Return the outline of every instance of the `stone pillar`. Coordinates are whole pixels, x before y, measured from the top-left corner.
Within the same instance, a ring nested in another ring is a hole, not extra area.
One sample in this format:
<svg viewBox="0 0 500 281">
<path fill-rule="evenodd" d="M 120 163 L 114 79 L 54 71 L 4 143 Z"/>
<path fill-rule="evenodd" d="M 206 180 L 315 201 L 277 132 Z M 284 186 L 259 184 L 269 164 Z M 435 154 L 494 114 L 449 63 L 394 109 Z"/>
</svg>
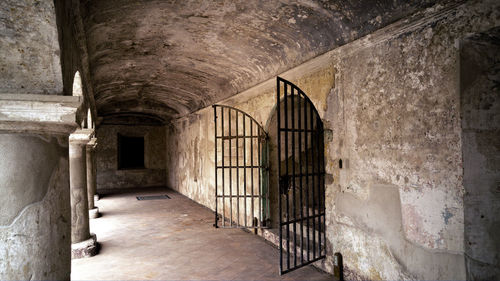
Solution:
<svg viewBox="0 0 500 281">
<path fill-rule="evenodd" d="M 24 95 L 0 94 L 0 280 L 69 280 L 71 267 L 71 238 L 68 151 L 68 135 L 76 128 L 75 113 L 81 102 L 80 97 L 23 94 Z"/>
<path fill-rule="evenodd" d="M 86 146 L 93 134 L 93 129 L 79 129 L 70 135 L 69 140 L 69 154 L 71 209 L 71 226 L 72 258 L 79 258 L 92 256 L 97 253 L 97 244 L 95 234 L 90 234 L 89 227 L 89 213 L 88 204 L 87 181 L 86 152 Z"/>
<path fill-rule="evenodd" d="M 98 207 L 95 206 L 96 184 L 96 176 L 95 153 L 95 149 L 97 145 L 97 138 L 92 138 L 88 144 L 87 142 L 86 149 L 86 153 L 87 175 L 87 188 L 88 198 L 89 218 L 93 219 L 99 217 L 99 212 Z"/>
</svg>

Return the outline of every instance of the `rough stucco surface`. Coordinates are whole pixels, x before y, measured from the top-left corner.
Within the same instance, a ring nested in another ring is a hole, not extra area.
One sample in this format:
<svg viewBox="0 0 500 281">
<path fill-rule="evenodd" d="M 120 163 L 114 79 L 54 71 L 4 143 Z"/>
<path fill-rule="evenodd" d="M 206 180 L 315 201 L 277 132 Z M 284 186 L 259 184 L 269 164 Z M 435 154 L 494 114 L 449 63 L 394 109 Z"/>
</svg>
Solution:
<svg viewBox="0 0 500 281">
<path fill-rule="evenodd" d="M 39 94 L 61 94 L 63 90 L 60 57 L 60 53 L 56 23 L 54 2 L 50 0 L 32 1 L 7 0 L 0 2 L 0 93 Z"/>
<path fill-rule="evenodd" d="M 459 67 L 459 40 L 471 32 L 483 31 L 500 24 L 499 5 L 494 1 L 472 2 L 449 9 L 436 7 L 425 12 L 423 19 L 412 22 L 399 22 L 312 60 L 281 75 L 299 86 L 314 102 L 325 124 L 327 177 L 333 177 L 333 181 L 327 181 L 326 192 L 328 255 L 321 267 L 332 272 L 333 252 L 343 253 L 346 278 L 389 279 L 415 278 L 420 279 L 462 279 L 466 278 L 464 252 L 464 197 L 460 114 Z M 178 120 L 169 128 L 168 179 L 168 185 L 209 208 L 214 208 L 213 110 L 208 108 Z M 275 80 L 273 79 L 221 102 L 244 110 L 263 124 L 268 123 L 275 103 Z M 339 170 L 338 159 L 343 159 L 344 167 Z M 484 248 L 488 252 L 494 249 Z"/>
<path fill-rule="evenodd" d="M 60 142 L 55 138 L 37 136 L 0 134 L 3 149 L 2 156 L 16 172 L 8 173 L 12 175 L 31 175 L 34 171 L 38 171 L 39 181 L 28 183 L 20 181 L 14 183 L 10 181 L 8 176 L 0 176 L 0 190 L 2 198 L 9 198 L 1 204 L 16 211 L 13 218 L 9 213 L 2 212 L 0 227 L 0 280 L 65 280 L 70 278 L 70 220 L 68 150 L 67 139 Z M 6 194 L 12 184 L 16 190 L 11 190 L 11 194 Z M 36 182 L 38 191 L 31 190 Z M 42 152 L 44 157 L 36 159 Z M 3 214 L 9 216 L 7 221 Z M 2 168 L 1 171 L 10 171 Z M 26 198 L 32 199 L 27 202 Z"/>
<path fill-rule="evenodd" d="M 104 1 L 84 1 L 81 9 L 88 41 L 91 70 L 94 79 L 96 104 L 100 116 L 136 113 L 155 115 L 166 119 L 185 115 L 235 94 L 320 54 L 358 38 L 423 8 L 442 1 L 390 1 L 386 0 L 368 1 L 349 1 L 333 2 L 312 0 L 304 1 L 285 0 L 259 1 L 144 1 L 108 0 Z"/>
<path fill-rule="evenodd" d="M 465 230 L 465 245 L 468 279 L 473 280 L 492 280 L 500 278 L 500 219 L 498 215 L 500 211 L 500 72 L 499 64 L 500 60 L 500 29 L 498 28 L 470 36 L 461 42 L 461 101 L 464 156 L 464 185 L 466 193 L 464 198 Z"/>
<path fill-rule="evenodd" d="M 101 190 L 119 188 L 127 188 L 157 186 L 165 186 L 165 158 L 165 152 L 166 148 L 165 143 L 165 129 L 161 126 L 135 126 L 113 125 L 102 125 L 97 130 L 96 135 L 98 143 L 96 149 L 97 179 L 97 191 Z M 136 169 L 118 170 L 117 133 L 125 136 L 144 137 L 144 153 L 145 169 Z"/>
</svg>

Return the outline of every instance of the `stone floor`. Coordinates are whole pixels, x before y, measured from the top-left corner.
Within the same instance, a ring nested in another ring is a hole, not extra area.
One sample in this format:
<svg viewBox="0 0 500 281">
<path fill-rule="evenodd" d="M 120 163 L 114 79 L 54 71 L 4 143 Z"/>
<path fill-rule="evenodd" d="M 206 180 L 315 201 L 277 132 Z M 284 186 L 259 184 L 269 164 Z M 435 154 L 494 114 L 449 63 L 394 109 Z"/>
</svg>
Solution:
<svg viewBox="0 0 500 281">
<path fill-rule="evenodd" d="M 91 220 L 91 231 L 97 234 L 101 249 L 97 256 L 72 261 L 72 270 L 71 279 L 76 280 L 141 280 L 148 279 L 171 280 L 333 280 L 333 276 L 320 272 L 311 265 L 282 276 L 278 275 L 278 250 L 259 237 L 238 229 L 217 229 L 213 227 L 213 214 L 210 210 L 171 190 L 157 188 L 103 196 L 97 203 L 102 214 L 100 218 Z M 168 194 L 172 199 L 160 200 L 137 201 L 135 196 Z"/>
</svg>

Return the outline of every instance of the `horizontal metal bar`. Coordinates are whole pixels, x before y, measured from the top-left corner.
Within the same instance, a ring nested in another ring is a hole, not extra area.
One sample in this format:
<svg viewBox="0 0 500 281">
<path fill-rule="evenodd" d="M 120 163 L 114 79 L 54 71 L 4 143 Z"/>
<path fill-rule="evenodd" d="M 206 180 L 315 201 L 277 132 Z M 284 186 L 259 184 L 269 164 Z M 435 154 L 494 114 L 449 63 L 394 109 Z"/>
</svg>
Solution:
<svg viewBox="0 0 500 281">
<path fill-rule="evenodd" d="M 269 229 L 269 227 L 259 226 L 236 226 L 238 225 L 231 226 L 225 225 L 227 226 L 220 226 L 217 228 L 228 229 Z"/>
<path fill-rule="evenodd" d="M 286 128 L 280 128 L 278 129 L 281 133 L 281 131 L 286 132 L 318 132 L 318 130 L 316 129 L 302 129 Z"/>
<path fill-rule="evenodd" d="M 255 166 L 247 165 L 248 166 L 242 165 L 233 165 L 229 166 L 219 166 L 215 167 L 218 169 L 235 168 L 265 168 L 261 166 L 257 166 L 253 165 Z"/>
<path fill-rule="evenodd" d="M 326 213 L 319 213 L 321 214 L 316 214 L 311 216 L 310 214 L 309 216 L 302 218 L 304 219 L 297 219 L 284 222 L 279 225 L 284 226 L 285 226 L 289 224 L 297 223 L 298 222 L 302 222 L 303 220 L 310 219 L 318 218 L 326 215 L 324 214 Z"/>
<path fill-rule="evenodd" d="M 261 135 L 259 136 L 216 136 L 217 139 L 222 139 L 226 140 L 231 139 L 254 139 L 265 138 L 266 136 Z"/>
<path fill-rule="evenodd" d="M 290 272 L 303 267 L 310 264 L 320 260 L 326 257 L 327 256 L 323 255 L 319 257 L 309 261 L 305 262 L 301 264 L 296 267 L 293 267 L 288 269 L 281 272 L 282 275 Z"/>
<path fill-rule="evenodd" d="M 217 195 L 217 198 L 260 198 L 260 196 L 258 195 Z"/>
<path fill-rule="evenodd" d="M 324 176 L 325 174 L 325 172 L 322 172 L 318 173 L 303 173 L 292 175 L 286 175 L 289 177 L 299 177 L 303 176 L 301 177 L 310 176 Z"/>
</svg>

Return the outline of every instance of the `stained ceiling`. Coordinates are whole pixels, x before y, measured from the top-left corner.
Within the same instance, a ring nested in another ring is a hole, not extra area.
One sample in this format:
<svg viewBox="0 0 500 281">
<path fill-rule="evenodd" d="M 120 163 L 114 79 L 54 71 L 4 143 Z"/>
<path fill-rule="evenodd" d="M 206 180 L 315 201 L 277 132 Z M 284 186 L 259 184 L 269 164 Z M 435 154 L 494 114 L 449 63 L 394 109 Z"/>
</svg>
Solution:
<svg viewBox="0 0 500 281">
<path fill-rule="evenodd" d="M 435 1 L 411 1 L 399 0 L 369 1 L 356 0 L 342 1 L 301 0 L 235 1 L 212 1 L 192 0 L 170 1 L 146 0 L 89 0 L 82 3 L 82 15 L 86 33 L 92 80 L 98 115 L 108 119 L 118 116 L 149 116 L 166 122 L 172 118 L 177 118 L 219 101 L 275 76 L 320 54 L 360 37 L 425 7 L 432 5 Z"/>
</svg>

